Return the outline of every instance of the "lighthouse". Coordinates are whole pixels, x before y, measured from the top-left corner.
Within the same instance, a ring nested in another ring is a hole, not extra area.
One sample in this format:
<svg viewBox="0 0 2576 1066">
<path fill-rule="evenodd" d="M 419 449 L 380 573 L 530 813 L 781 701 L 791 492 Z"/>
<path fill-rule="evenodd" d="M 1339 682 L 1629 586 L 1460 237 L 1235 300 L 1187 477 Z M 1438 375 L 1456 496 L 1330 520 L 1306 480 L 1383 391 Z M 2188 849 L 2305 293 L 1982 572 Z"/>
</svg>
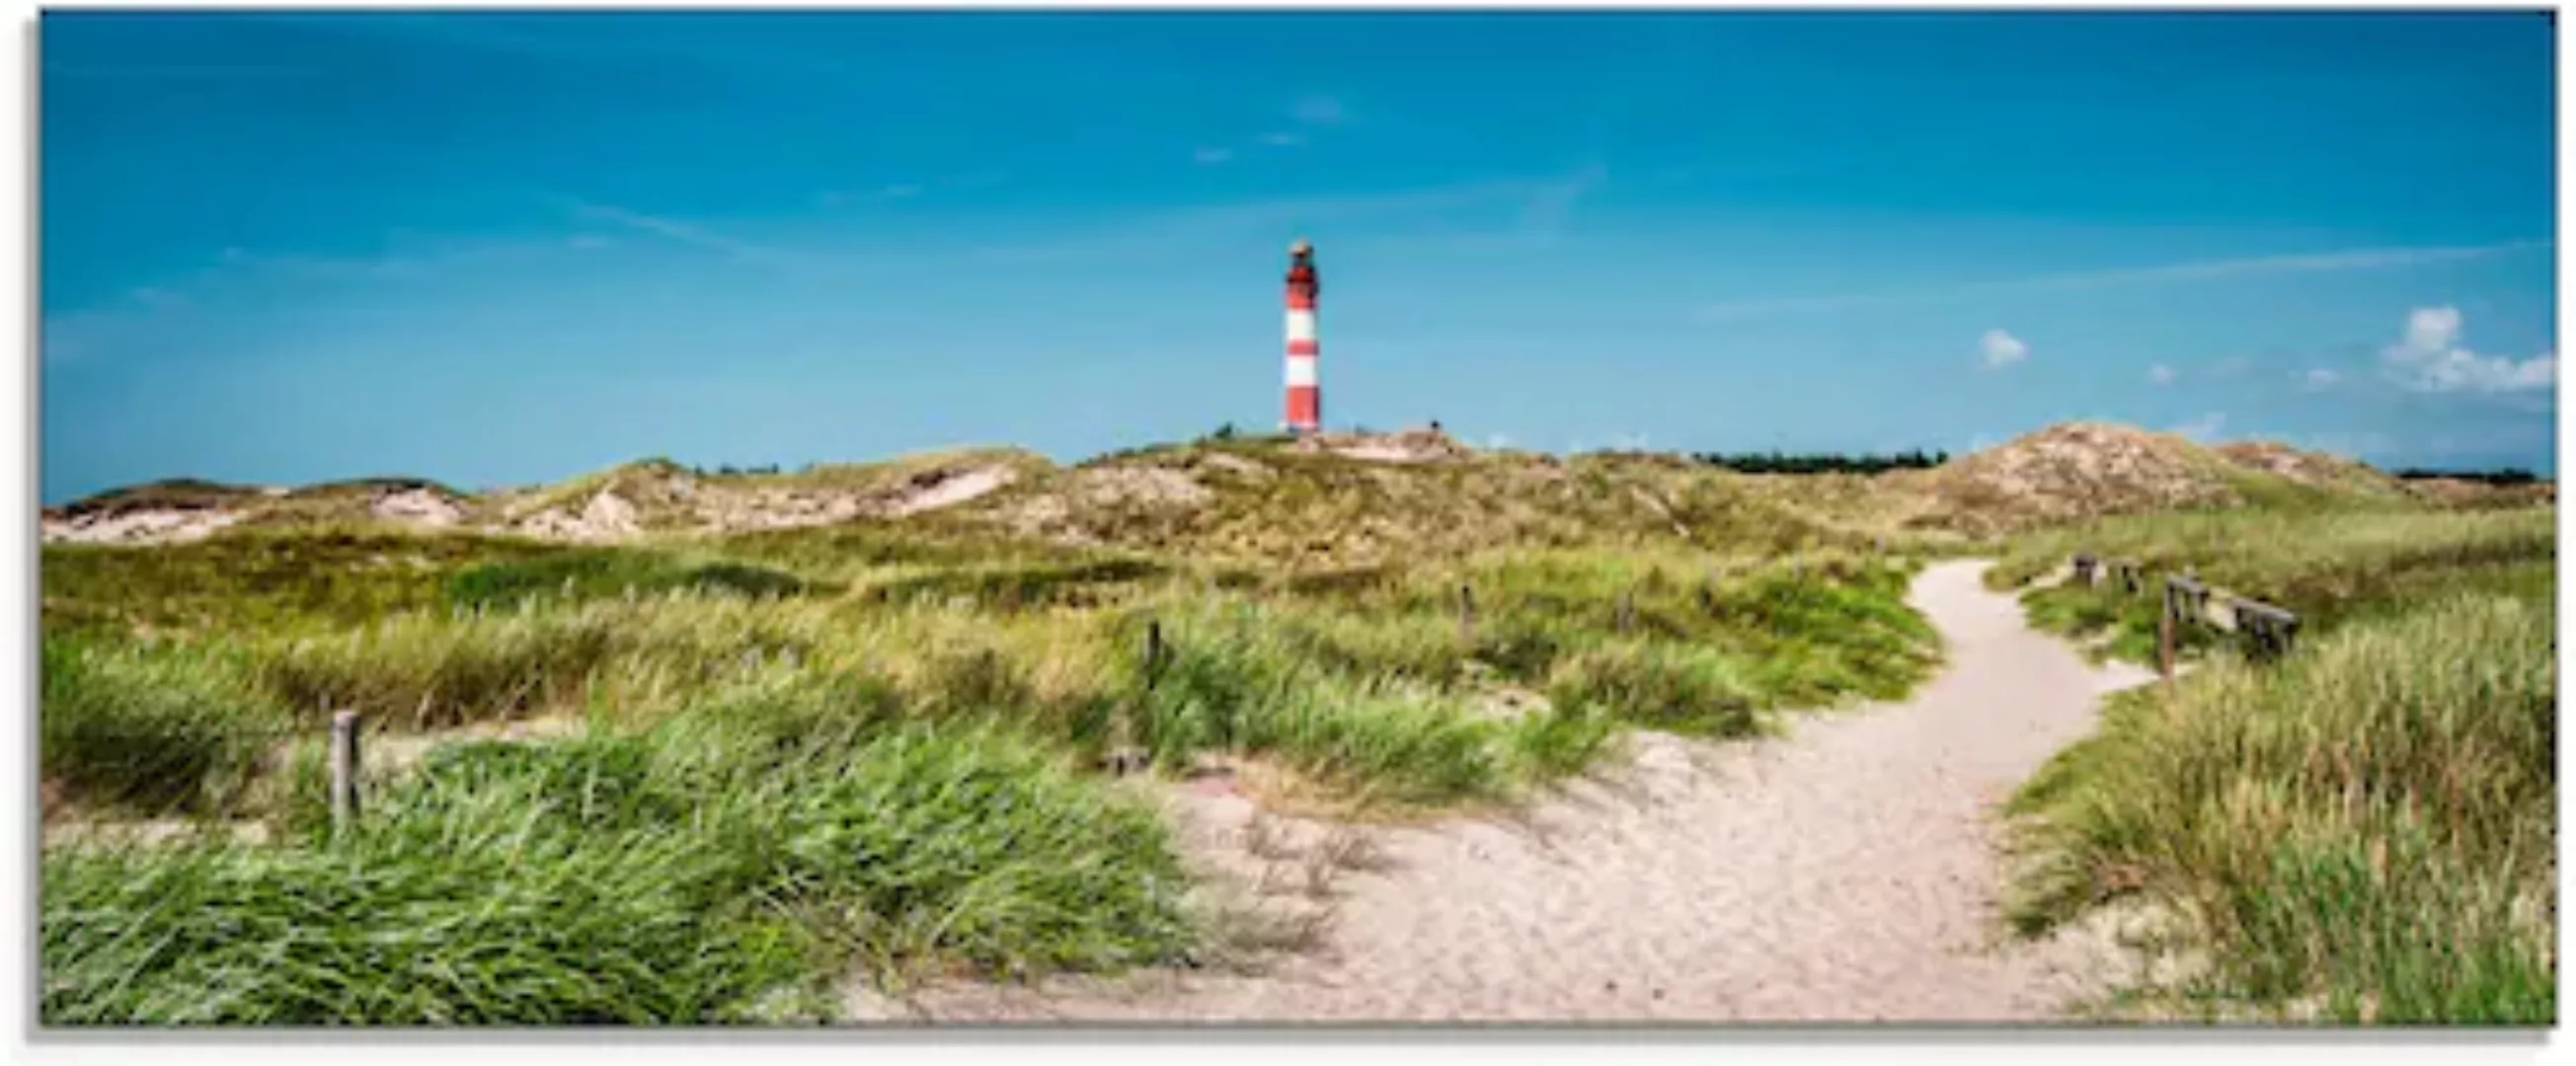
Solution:
<svg viewBox="0 0 2576 1066">
<path fill-rule="evenodd" d="M 1286 279 L 1286 343 L 1285 350 L 1286 426 L 1292 433 L 1305 434 L 1317 431 L 1321 425 L 1321 404 L 1317 365 L 1318 348 L 1316 318 L 1319 278 L 1313 263 L 1313 247 L 1301 238 L 1290 247 L 1291 263 Z"/>
</svg>

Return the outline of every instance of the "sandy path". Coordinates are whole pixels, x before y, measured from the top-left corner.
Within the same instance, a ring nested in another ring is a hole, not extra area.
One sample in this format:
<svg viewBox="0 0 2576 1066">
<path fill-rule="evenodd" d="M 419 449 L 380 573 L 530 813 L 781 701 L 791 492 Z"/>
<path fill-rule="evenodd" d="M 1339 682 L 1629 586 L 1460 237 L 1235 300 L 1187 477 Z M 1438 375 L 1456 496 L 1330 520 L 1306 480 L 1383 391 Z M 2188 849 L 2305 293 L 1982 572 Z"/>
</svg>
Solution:
<svg viewBox="0 0 2576 1066">
<path fill-rule="evenodd" d="M 945 988 L 916 997 L 905 1013 L 942 1020 L 1409 1021 L 1991 1021 L 2048 1017 L 2116 963 L 2116 951 L 2096 936 L 2000 950 L 1993 908 L 1999 872 L 1990 808 L 2051 755 L 2089 730 L 2100 693 L 2146 679 L 2132 668 L 2091 669 L 2068 646 L 2027 629 L 2013 600 L 1978 584 L 1984 563 L 1936 564 L 1917 579 L 1911 595 L 1947 639 L 1951 664 L 1908 703 L 1802 717 L 1789 737 L 1769 743 L 1704 744 L 1656 734 L 1640 738 L 1634 772 L 1618 790 L 1583 784 L 1531 811 L 1526 824 L 1456 823 L 1380 832 L 1384 868 L 1344 876 L 1330 943 L 1259 976 L 1169 975 L 1118 984 L 1061 983 L 1040 992 Z M 1248 812 L 1239 801 L 1199 801 L 1184 812 L 1197 833 L 1237 831 Z"/>
</svg>

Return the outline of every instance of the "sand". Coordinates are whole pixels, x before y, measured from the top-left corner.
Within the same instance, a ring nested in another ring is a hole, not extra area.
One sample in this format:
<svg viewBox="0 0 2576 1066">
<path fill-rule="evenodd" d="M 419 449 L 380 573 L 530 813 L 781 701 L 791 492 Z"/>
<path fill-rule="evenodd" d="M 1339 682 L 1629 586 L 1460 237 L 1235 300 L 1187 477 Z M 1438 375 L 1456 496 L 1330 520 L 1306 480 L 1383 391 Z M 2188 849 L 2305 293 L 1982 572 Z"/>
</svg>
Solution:
<svg viewBox="0 0 2576 1066">
<path fill-rule="evenodd" d="M 2122 951 L 2100 932 L 2078 932 L 2041 945 L 2007 945 L 1995 910 L 2002 864 L 1993 808 L 2052 754 L 2089 731 L 2102 693 L 2148 679 L 2143 670 L 2088 667 L 2071 647 L 2026 628 L 2014 599 L 1981 587 L 1982 563 L 1938 563 L 1918 578 L 1912 596 L 1947 638 L 1949 665 L 1909 702 L 1804 716 L 1781 740 L 1724 744 L 1645 734 L 1619 787 L 1580 784 L 1538 805 L 1516 823 L 1461 822 L 1373 831 L 1376 862 L 1337 881 L 1334 923 L 1318 945 L 1252 976 L 1211 970 L 1011 989 L 959 984 L 914 991 L 902 1004 L 862 992 L 852 998 L 858 1017 L 911 1022 L 1179 1021 L 1184 1022 L 1995 1022 L 2060 1018 L 2122 965 Z M 1250 804 L 1233 797 L 1199 797 L 1182 802 L 1183 827 L 1201 842 L 1232 835 L 1239 855 Z"/>
</svg>

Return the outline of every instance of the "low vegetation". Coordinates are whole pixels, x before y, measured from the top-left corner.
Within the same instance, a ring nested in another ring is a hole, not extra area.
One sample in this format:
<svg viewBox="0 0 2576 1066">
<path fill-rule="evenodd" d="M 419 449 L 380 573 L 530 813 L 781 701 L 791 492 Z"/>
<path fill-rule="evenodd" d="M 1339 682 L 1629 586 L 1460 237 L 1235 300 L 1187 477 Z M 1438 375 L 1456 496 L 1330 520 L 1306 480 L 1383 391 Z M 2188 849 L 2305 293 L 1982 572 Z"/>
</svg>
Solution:
<svg viewBox="0 0 2576 1066">
<path fill-rule="evenodd" d="M 2461 588 L 2515 595 L 2554 588 L 2555 515 L 2539 509 L 2487 512 L 2294 509 L 2168 514 L 2119 518 L 2020 537 L 1987 576 L 1995 587 L 2015 587 L 2061 567 L 2077 552 L 2137 561 L 2149 577 L 2136 595 L 2107 582 L 2090 588 L 2067 585 L 2026 595 L 2035 624 L 2076 637 L 2102 640 L 2110 654 L 2147 664 L 2155 661 L 2163 578 L 2187 571 L 2224 590 L 2287 608 L 2300 615 L 2303 639 L 2316 637 L 2351 620 L 2408 611 L 2432 594 Z M 2210 646 L 2207 632 L 2180 633 L 2188 652 Z"/>
<path fill-rule="evenodd" d="M 1956 509 L 2000 501 L 2010 530 L 2057 517 L 2055 465 L 1899 457 L 1886 472 L 1750 473 L 1680 456 L 1471 454 L 1435 434 L 1313 443 L 1222 433 L 1059 468 L 1027 453 L 986 449 L 781 473 L 634 463 L 549 488 L 453 499 L 423 482 L 354 482 L 303 495 L 175 483 L 117 497 L 117 506 L 276 507 L 187 542 L 140 548 L 54 543 L 44 550 L 43 1015 L 51 1024 L 765 1022 L 834 1018 L 853 976 L 881 986 L 952 972 L 997 979 L 1207 960 L 1223 927 L 1150 803 L 1154 780 L 1241 770 L 1244 787 L 1366 819 L 1509 805 L 1596 765 L 1638 727 L 1720 738 L 1760 736 L 1789 711 L 1901 696 L 1939 664 L 1936 635 L 1902 600 L 1919 559 L 1968 547 Z M 2519 513 L 2445 514 L 2414 500 L 2185 456 L 2164 467 L 2201 478 L 2187 494 L 2095 479 L 2078 518 L 2226 497 L 2270 507 L 2252 518 L 2161 514 L 2021 540 L 1998 575 L 2025 577 L 2072 544 L 2201 566 L 2206 577 L 2316 613 L 2337 640 L 2370 640 L 2433 587 L 2524 602 L 2550 587 L 2548 522 Z M 2165 830 L 2114 811 L 2132 777 L 2233 773 L 2219 762 L 2176 763 L 2162 734 L 2130 725 L 2070 758 L 2028 810 L 2053 827 L 2054 889 L 2033 894 L 2026 921 L 2061 921 L 2149 856 L 2171 859 L 2155 886 L 2203 885 L 2217 875 L 2191 851 L 2119 851 Z M 2411 773 L 2432 757 L 2399 750 L 2425 714 L 2470 732 L 2439 742 L 2501 765 L 2526 749 L 2434 705 L 2476 679 L 2466 672 L 2373 719 L 2378 753 Z M 363 714 L 376 778 L 358 829 L 329 831 L 319 738 L 339 709 Z M 2527 861 L 2520 829 L 2463 835 L 2447 824 L 2408 855 L 2464 864 Z M 2495 940 L 2482 991 L 2438 1008 L 2519 1010 L 2516 940 Z M 2499 827 L 2531 782 L 2493 773 L 2444 800 Z M 2134 633 L 2125 602 L 2066 599 L 2067 623 Z M 2247 913 L 2243 944 L 2289 944 L 2297 912 Z M 2286 682 L 2249 672 L 2229 706 L 2287 706 Z M 2264 991 L 2329 972 L 2286 962 L 2240 983 Z M 147 818 L 178 833 L 149 843 L 103 829 Z M 2364 970 L 2429 966 L 2396 940 Z M 2481 638 L 2526 640 L 2529 618 L 2497 616 Z M 2480 892 L 2520 901 L 2520 865 Z M 1107 771 L 1133 754 L 1155 775 L 1140 782 Z M 2137 794 L 2181 810 L 2181 784 Z M 2397 893 L 2374 916 L 2430 904 Z M 382 516 L 437 512 L 435 530 Z M 2461 936 L 2504 929 L 2473 914 Z"/>
<path fill-rule="evenodd" d="M 58 846 L 43 863 L 44 1016 L 55 1024 L 690 1024 L 816 1020 L 833 1015 L 837 976 L 853 963 L 889 983 L 926 958 L 995 977 L 1057 968 L 1110 968 L 1184 959 L 1195 942 L 1184 876 L 1154 812 L 1080 779 L 1044 750 L 1004 734 L 872 723 L 873 700 L 843 703 L 831 689 L 769 683 L 727 689 L 645 731 L 601 730 L 559 742 L 451 744 L 386 789 L 353 835 L 331 840 L 303 794 L 305 831 L 279 846 L 247 846 L 212 837 L 156 846 Z"/>
<path fill-rule="evenodd" d="M 2176 979 L 2130 991 L 2151 1010 L 2399 1023 L 2547 1024 L 2555 1019 L 2555 515 L 2521 511 L 2478 514 L 2241 513 L 2139 517 L 2026 538 L 1992 575 L 2004 584 L 2035 576 L 2077 547 L 2143 560 L 2157 576 L 2188 564 L 2220 586 L 2289 606 L 2309 622 L 2298 653 L 2271 665 L 2216 651 L 2170 695 L 2157 685 L 2118 696 L 2097 735 L 2066 751 L 2015 798 L 2024 866 L 2010 912 L 2026 931 L 2046 930 L 2113 902 L 2143 902 L 2175 923 L 2173 950 L 2201 962 Z M 2067 588 L 2030 594 L 2033 620 L 2068 632 L 2110 634 L 2115 655 L 2150 656 L 2158 596 Z"/>
<path fill-rule="evenodd" d="M 1901 694 L 1939 661 L 1933 633 L 1901 601 L 1912 565 L 1832 525 L 1746 498 L 1670 496 L 1667 514 L 1584 497 L 1530 508 L 1497 482 L 1421 506 L 1459 509 L 1441 529 L 1350 458 L 1280 454 L 1218 495 L 1248 529 L 1262 517 L 1355 521 L 1391 546 L 1422 536 L 1403 566 L 1335 550 L 1293 567 L 1256 566 L 1202 518 L 1168 525 L 1152 499 L 1110 492 L 1086 518 L 1120 534 L 1087 544 L 1022 532 L 995 518 L 1036 497 L 1019 485 L 963 514 L 593 544 L 335 525 L 229 528 L 192 543 L 143 548 L 55 545 L 45 553 L 46 776 L 53 793 L 43 907 L 46 1018 L 57 1023 L 526 1023 L 748 1021 L 831 1017 L 853 971 L 880 985 L 960 970 L 997 979 L 1203 958 L 1213 928 L 1176 846 L 1106 757 L 1133 748 L 1162 776 L 1256 768 L 1259 787 L 1366 819 L 1508 804 L 1597 763 L 1633 727 L 1750 737 L 1785 710 Z M 330 710 L 360 711 L 383 777 L 354 838 L 327 833 L 319 742 Z M 172 818 L 199 828 L 146 845 L 83 823 Z M 1482 507 L 1526 507 L 1542 538 L 1454 521 Z M 662 469 L 647 463 L 515 506 L 553 506 Z M 1565 476 L 1599 494 L 1650 483 L 1581 464 Z M 490 739 L 494 728 L 533 720 L 546 739 Z"/>
<path fill-rule="evenodd" d="M 1883 455 L 1871 454 L 1813 453 L 1790 454 L 1774 451 L 1766 453 L 1700 453 L 1696 457 L 1700 462 L 1747 474 L 1810 474 L 1825 473 L 1874 474 L 1895 469 L 1931 469 L 1949 460 L 1946 451 L 1929 453 L 1915 449 L 1910 451 Z"/>
</svg>

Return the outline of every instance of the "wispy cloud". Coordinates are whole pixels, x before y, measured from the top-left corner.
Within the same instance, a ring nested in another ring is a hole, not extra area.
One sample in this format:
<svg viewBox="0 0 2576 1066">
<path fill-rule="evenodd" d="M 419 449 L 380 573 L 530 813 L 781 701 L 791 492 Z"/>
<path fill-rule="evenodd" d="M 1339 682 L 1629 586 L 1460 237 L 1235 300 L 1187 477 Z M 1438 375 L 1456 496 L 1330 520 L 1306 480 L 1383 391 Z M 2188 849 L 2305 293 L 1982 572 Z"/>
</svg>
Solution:
<svg viewBox="0 0 2576 1066">
<path fill-rule="evenodd" d="M 2341 380 L 2341 374 L 2334 370 L 2322 368 L 2311 368 L 2301 375 L 2301 386 L 2310 391 L 2320 391 L 2333 387 Z"/>
<path fill-rule="evenodd" d="M 2415 308 L 2409 315 L 2403 338 L 2382 352 L 2383 366 L 2388 376 L 2403 387 L 2417 392 L 2442 393 L 2464 392 L 2501 393 L 2553 388 L 2555 384 L 2554 352 L 2519 361 L 2506 357 L 2481 356 L 2460 344 L 2464 326 L 2463 316 L 2455 306 Z"/>
<path fill-rule="evenodd" d="M 983 247 L 969 252 L 968 257 L 985 262 L 1040 263 L 1121 253 L 1158 254 L 1210 242 L 1358 220 L 1430 215 L 1467 208 L 1525 206 L 1563 185 L 1563 176 L 1507 179 L 1415 190 L 1334 196 L 1277 198 L 1191 208 L 1126 220 L 1099 229 L 1031 244 Z"/>
<path fill-rule="evenodd" d="M 1317 95 L 1303 98 L 1295 102 L 1290 109 L 1290 115 L 1298 122 L 1312 126 L 1336 125 L 1347 120 L 1349 112 L 1342 101 L 1333 96 Z"/>
<path fill-rule="evenodd" d="M 577 217 L 609 223 L 662 237 L 671 241 L 718 252 L 733 258 L 746 261 L 777 261 L 788 257 L 781 251 L 737 239 L 682 220 L 647 214 L 612 205 L 575 200 L 570 205 Z"/>
<path fill-rule="evenodd" d="M 2479 258 L 2518 251 L 2550 247 L 2547 241 L 2520 241 L 2486 246 L 2359 249 L 2323 253 L 2259 257 L 2082 272 L 1942 286 L 1837 295 L 1733 300 L 1706 305 L 1701 312 L 1711 317 L 1734 318 L 1768 314 L 1839 310 L 1865 306 L 1950 300 L 2007 293 L 2068 290 L 2166 282 L 2191 282 L 2264 275 L 2328 272 L 2419 265 Z"/>
<path fill-rule="evenodd" d="M 1521 235 L 1543 245 L 1552 244 L 1561 236 L 1576 204 L 1587 194 L 1607 181 L 1608 169 L 1599 163 L 1593 163 L 1560 180 L 1548 184 L 1534 191 L 1523 207 L 1520 220 Z"/>
<path fill-rule="evenodd" d="M 863 190 L 833 190 L 820 193 L 816 198 L 817 203 L 827 208 L 839 208 L 861 203 L 898 201 L 918 196 L 930 190 L 927 185 L 919 183 L 897 183 Z"/>
<path fill-rule="evenodd" d="M 1980 339 L 1980 348 L 1985 365 L 1991 369 L 1999 369 L 2019 362 L 2027 358 L 2029 351 L 2028 345 L 2002 328 L 1989 329 Z"/>
<path fill-rule="evenodd" d="M 1284 131 L 1265 132 L 1257 138 L 1257 142 L 1263 146 L 1279 148 L 1296 147 L 1306 144 L 1306 137 L 1299 133 Z"/>
<path fill-rule="evenodd" d="M 2178 375 L 2174 368 L 2166 364 L 2156 364 L 2149 369 L 2148 376 L 2149 380 L 2154 384 L 2161 386 L 2170 385 L 2177 380 Z"/>
<path fill-rule="evenodd" d="M 1219 147 L 1202 147 L 1195 150 L 1193 157 L 1196 162 L 1202 165 L 1218 165 L 1229 161 L 1235 156 L 1231 149 Z"/>
</svg>

